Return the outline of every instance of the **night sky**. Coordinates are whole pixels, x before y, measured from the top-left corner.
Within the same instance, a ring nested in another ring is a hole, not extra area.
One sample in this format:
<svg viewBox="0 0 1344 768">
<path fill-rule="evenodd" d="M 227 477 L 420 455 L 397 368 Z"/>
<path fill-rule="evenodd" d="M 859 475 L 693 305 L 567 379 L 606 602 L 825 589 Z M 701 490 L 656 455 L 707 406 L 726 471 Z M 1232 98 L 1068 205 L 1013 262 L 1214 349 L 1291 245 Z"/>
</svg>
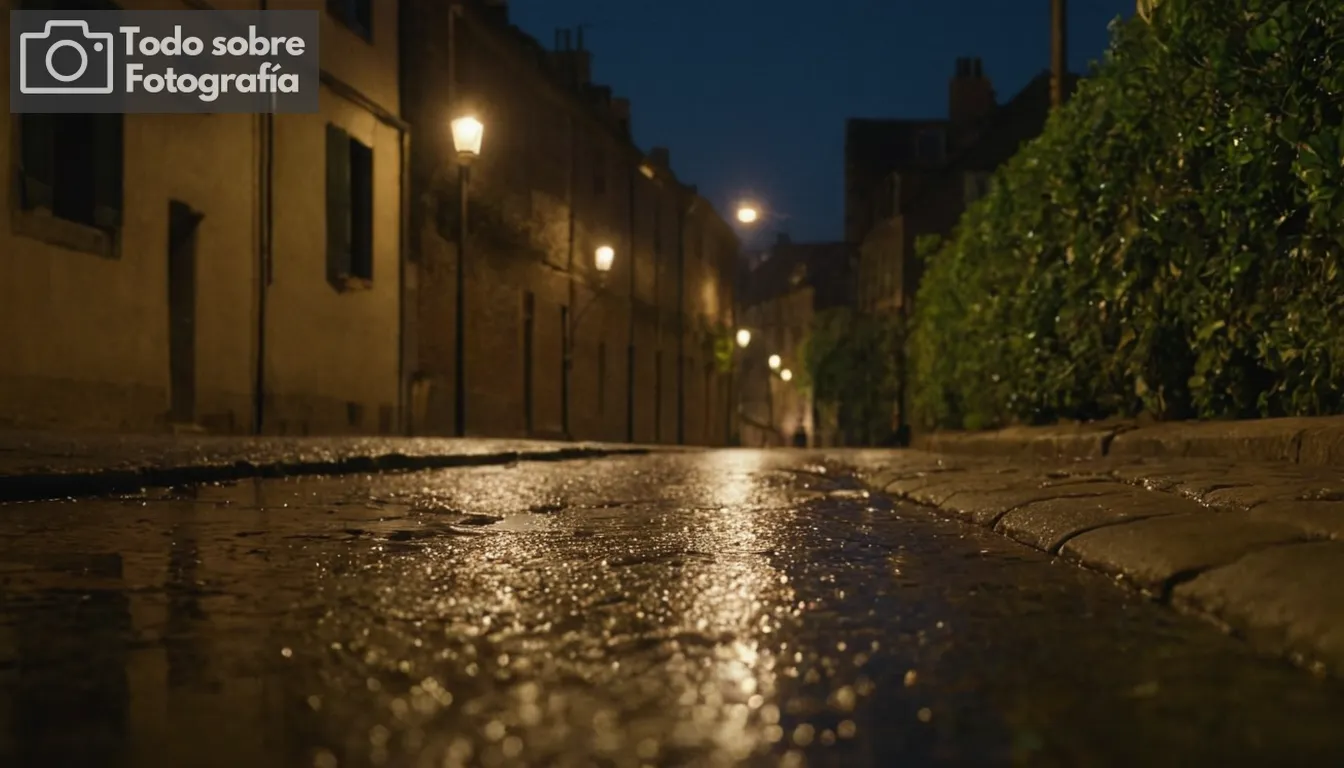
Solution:
<svg viewBox="0 0 1344 768">
<path fill-rule="evenodd" d="M 1049 64 L 1049 0 L 580 0 L 512 0 L 509 4 L 513 21 L 550 48 L 556 27 L 585 26 L 586 47 L 594 52 L 593 78 L 632 100 L 634 136 L 640 147 L 669 146 L 674 171 L 687 183 L 695 184 L 727 216 L 740 196 L 753 196 L 787 218 L 769 222 L 752 240 L 772 239 L 774 231 L 786 231 L 796 240 L 830 240 L 842 237 L 843 124 L 847 117 L 945 117 L 948 82 L 958 56 L 980 56 L 1002 104 Z M 1110 20 L 1134 13 L 1135 0 L 1070 0 L 1070 67 L 1080 73 L 1104 53 Z"/>
</svg>

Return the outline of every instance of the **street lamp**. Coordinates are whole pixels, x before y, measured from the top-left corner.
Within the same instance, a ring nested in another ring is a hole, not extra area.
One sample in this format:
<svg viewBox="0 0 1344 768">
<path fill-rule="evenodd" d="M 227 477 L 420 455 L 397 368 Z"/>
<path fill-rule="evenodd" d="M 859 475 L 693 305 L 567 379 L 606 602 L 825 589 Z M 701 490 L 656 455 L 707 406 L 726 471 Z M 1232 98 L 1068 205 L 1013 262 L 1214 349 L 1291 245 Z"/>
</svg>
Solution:
<svg viewBox="0 0 1344 768">
<path fill-rule="evenodd" d="M 468 236 L 468 198 L 470 165 L 480 155 L 483 138 L 484 127 L 480 120 L 469 114 L 453 119 L 450 126 L 459 169 L 459 194 L 460 212 L 457 235 L 455 330 L 455 430 L 458 437 L 466 436 L 465 323 L 465 288 L 466 272 L 465 268 Z"/>
<path fill-rule="evenodd" d="M 750 330 L 746 329 L 739 329 L 736 334 L 736 342 L 739 348 L 745 348 L 749 346 L 752 336 Z"/>
<path fill-rule="evenodd" d="M 604 245 L 597 248 L 594 255 L 594 265 L 597 271 L 604 275 L 610 271 L 614 263 L 615 251 L 611 246 Z"/>
<path fill-rule="evenodd" d="M 788 382 L 792 380 L 793 376 L 791 369 L 784 369 L 778 374 L 783 381 Z"/>
<path fill-rule="evenodd" d="M 577 329 L 587 312 L 596 302 L 605 286 L 607 276 L 613 267 L 616 254 L 614 248 L 609 245 L 601 245 L 594 250 L 594 267 L 598 274 L 598 287 L 583 306 L 569 316 L 568 328 L 564 329 L 562 345 L 563 353 L 563 373 L 565 390 L 568 391 L 570 373 L 573 365 L 573 354 Z M 568 415 L 566 411 L 565 418 L 565 430 L 568 434 Z M 564 408 L 568 410 L 568 399 L 566 395 Z"/>
<path fill-rule="evenodd" d="M 757 208 L 751 205 L 743 204 L 737 210 L 736 215 L 739 222 L 746 224 L 751 224 L 756 222 L 759 218 L 759 212 Z"/>
<path fill-rule="evenodd" d="M 782 359 L 779 354 L 774 354 L 769 357 L 768 362 L 769 366 L 772 371 L 779 371 L 782 364 Z"/>
</svg>

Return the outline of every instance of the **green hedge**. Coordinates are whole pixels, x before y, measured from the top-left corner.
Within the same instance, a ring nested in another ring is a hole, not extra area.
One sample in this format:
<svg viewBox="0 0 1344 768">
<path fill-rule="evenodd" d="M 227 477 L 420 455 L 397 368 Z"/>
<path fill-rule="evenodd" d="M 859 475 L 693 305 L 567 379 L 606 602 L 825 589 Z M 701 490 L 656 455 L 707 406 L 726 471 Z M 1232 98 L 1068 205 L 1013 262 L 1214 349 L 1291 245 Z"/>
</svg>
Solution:
<svg viewBox="0 0 1344 768">
<path fill-rule="evenodd" d="M 928 249 L 929 267 L 917 297 L 910 349 L 917 424 L 973 428 L 1150 413 L 1162 418 L 1275 416 L 1339 413 L 1344 405 L 1344 284 L 1340 279 L 1344 225 L 1344 3 L 1331 0 L 1162 0 L 1149 24 L 1139 19 L 1114 24 L 1112 49 L 1065 107 L 1052 115 L 1044 131 L 995 174 L 989 194 L 969 210 L 948 242 Z"/>
</svg>

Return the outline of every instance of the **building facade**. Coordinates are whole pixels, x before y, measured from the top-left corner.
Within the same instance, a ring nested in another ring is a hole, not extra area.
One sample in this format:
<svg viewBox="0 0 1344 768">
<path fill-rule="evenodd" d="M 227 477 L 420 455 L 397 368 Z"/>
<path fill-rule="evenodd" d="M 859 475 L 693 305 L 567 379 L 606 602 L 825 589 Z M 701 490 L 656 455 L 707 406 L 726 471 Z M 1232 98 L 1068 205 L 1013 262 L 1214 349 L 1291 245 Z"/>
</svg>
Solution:
<svg viewBox="0 0 1344 768">
<path fill-rule="evenodd" d="M 984 88 L 970 88 L 963 80 L 983 77 L 978 60 L 961 60 L 951 86 L 952 117 L 947 123 L 950 134 L 957 136 L 956 150 L 931 167 L 916 161 L 882 162 L 881 150 L 853 156 L 857 167 L 863 167 L 863 156 L 874 170 L 865 178 L 881 180 L 855 189 L 850 203 L 865 216 L 854 217 L 862 224 L 853 232 L 859 249 L 859 306 L 866 310 L 911 312 L 924 264 L 917 251 L 918 240 L 926 235 L 949 236 L 967 207 L 987 193 L 993 172 L 1016 153 L 1023 143 L 1040 134 L 1051 108 L 1052 73 L 1046 72 L 1034 78 L 1008 102 L 996 106 L 981 99 Z M 962 107 L 958 118 L 958 96 L 974 95 L 974 109 Z M 903 135 L 904 120 L 885 127 L 898 137 Z M 1064 79 L 1066 95 L 1075 87 L 1078 78 L 1067 74 Z M 851 121 L 851 137 L 863 133 Z"/>
<path fill-rule="evenodd" d="M 403 72 L 406 111 L 414 136 L 411 226 L 415 267 L 411 422 L 414 433 L 554 437 L 658 443 L 723 444 L 730 433 L 729 379 L 713 348 L 732 328 L 732 271 L 738 247 L 736 235 L 695 190 L 676 179 L 665 148 L 641 153 L 630 137 L 630 104 L 590 81 L 590 55 L 579 31 L 561 30 L 549 50 L 510 24 L 502 2 L 412 3 L 403 41 L 405 58 L 416 64 Z M 471 114 L 484 124 L 482 148 L 463 183 L 449 127 L 455 116 Z M 456 324 L 458 258 L 465 274 L 465 342 L 459 355 Z M 615 250 L 614 266 L 605 274 L 595 269 L 595 250 L 605 246 Z M 463 422 L 458 424 L 458 361 L 465 397 Z M 466 195 L 465 243 L 461 242 L 463 188 Z"/>
<path fill-rule="evenodd" d="M 817 314 L 833 308 L 852 306 L 855 289 L 853 278 L 857 257 L 855 248 L 844 242 L 794 242 L 786 235 L 780 234 L 772 247 L 759 252 L 745 282 L 741 323 L 754 334 L 749 347 L 742 353 L 739 376 L 741 383 L 741 443 L 749 447 L 792 445 L 797 434 L 804 434 L 810 447 L 834 446 L 841 443 L 835 414 L 819 409 L 804 384 L 802 348 Z M 769 364 L 772 355 L 780 356 L 780 370 L 773 370 Z M 787 369 L 787 379 L 780 374 Z"/>
<path fill-rule="evenodd" d="M 12 178 L 0 191 L 0 318 L 11 330 L 0 358 L 0 425 L 12 427 L 301 434 L 455 434 L 458 171 L 448 123 L 460 109 L 476 110 L 487 127 L 484 150 L 470 173 L 464 326 L 465 434 L 698 443 L 723 443 L 731 430 L 729 378 L 714 347 L 732 328 L 732 275 L 737 237 L 694 188 L 676 179 L 666 150 L 640 152 L 631 141 L 628 104 L 592 82 L 580 31 L 545 49 L 508 23 L 506 5 L 488 0 L 232 0 L 181 0 L 180 8 L 309 9 L 322 13 L 320 112 L 294 115 L 15 115 L 3 123 L 0 159 Z M 615 249 L 615 269 L 600 274 L 592 256 L 599 245 Z M 119 7 L 166 9 L 162 2 L 124 0 Z"/>
<path fill-rule="evenodd" d="M 172 428 L 230 433 L 390 433 L 396 431 L 401 394 L 400 339 L 404 129 L 399 121 L 397 2 L 286 0 L 217 4 L 233 9 L 309 9 L 322 11 L 322 110 L 312 115 L 13 115 L 0 123 L 0 161 L 13 182 L 0 187 L 0 320 L 8 330 L 0 358 L 0 426 L 155 431 Z M 122 0 L 122 9 L 169 9 L 161 2 Z M 17 0 L 0 0 L 4 11 L 24 6 Z M 175 4 L 182 9 L 212 7 L 195 1 Z"/>
</svg>

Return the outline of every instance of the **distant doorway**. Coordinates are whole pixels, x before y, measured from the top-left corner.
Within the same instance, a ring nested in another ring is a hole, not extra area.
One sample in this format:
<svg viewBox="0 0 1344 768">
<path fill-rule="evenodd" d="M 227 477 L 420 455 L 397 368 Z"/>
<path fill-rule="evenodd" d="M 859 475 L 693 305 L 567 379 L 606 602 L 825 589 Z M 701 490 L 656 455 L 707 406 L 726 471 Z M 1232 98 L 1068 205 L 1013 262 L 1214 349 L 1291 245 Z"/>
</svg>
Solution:
<svg viewBox="0 0 1344 768">
<path fill-rule="evenodd" d="M 176 424 L 193 424 L 196 418 L 196 325 L 197 273 L 196 256 L 198 227 L 204 215 L 181 201 L 174 200 L 169 203 L 168 259 L 169 354 L 170 378 L 170 420 Z"/>
</svg>

